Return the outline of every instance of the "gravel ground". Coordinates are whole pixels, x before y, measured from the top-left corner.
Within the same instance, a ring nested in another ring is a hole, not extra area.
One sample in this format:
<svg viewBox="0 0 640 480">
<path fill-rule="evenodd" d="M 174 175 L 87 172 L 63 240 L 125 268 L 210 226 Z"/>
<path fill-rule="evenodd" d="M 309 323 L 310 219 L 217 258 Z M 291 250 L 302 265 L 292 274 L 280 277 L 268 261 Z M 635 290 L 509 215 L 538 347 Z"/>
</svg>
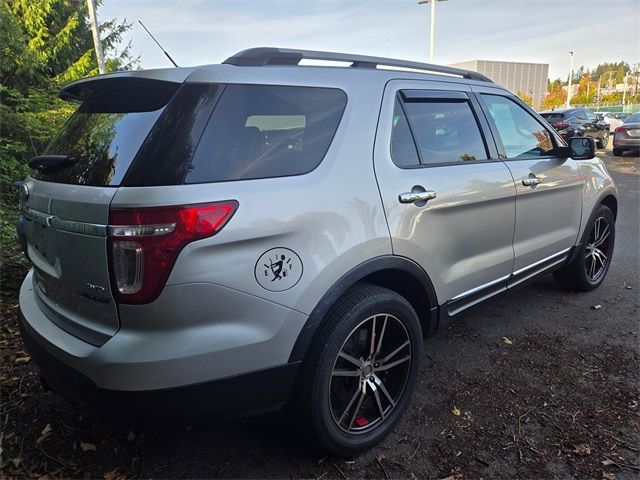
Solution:
<svg viewBox="0 0 640 480">
<path fill-rule="evenodd" d="M 0 375 L 2 447 L 0 477 L 69 478 L 209 478 L 213 477 L 262 478 L 268 477 L 305 478 L 466 478 L 637 478 L 640 474 L 640 352 L 639 348 L 640 264 L 640 158 L 634 157 L 612 158 L 605 158 L 620 190 L 617 242 L 613 262 L 606 282 L 595 292 L 575 294 L 561 290 L 550 278 L 471 312 L 426 342 L 422 376 L 410 410 L 391 436 L 381 446 L 351 461 L 326 456 L 307 445 L 296 431 L 305 425 L 291 425 L 283 413 L 189 429 L 166 431 L 134 431 L 116 428 L 83 415 L 56 395 L 41 388 L 35 367 L 24 350 L 16 328 L 17 289 L 26 267 L 9 251 L 3 251 L 0 345 L 2 360 Z"/>
</svg>

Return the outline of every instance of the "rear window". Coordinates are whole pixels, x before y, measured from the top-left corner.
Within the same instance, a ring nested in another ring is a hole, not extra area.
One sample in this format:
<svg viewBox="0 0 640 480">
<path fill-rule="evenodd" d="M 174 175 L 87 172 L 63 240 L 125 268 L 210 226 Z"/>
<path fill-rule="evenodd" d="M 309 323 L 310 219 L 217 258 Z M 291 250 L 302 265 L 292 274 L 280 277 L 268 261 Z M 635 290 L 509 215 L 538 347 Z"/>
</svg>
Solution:
<svg viewBox="0 0 640 480">
<path fill-rule="evenodd" d="M 177 84 L 172 90 L 164 87 L 156 91 L 148 86 L 146 97 L 138 91 L 125 92 L 121 91 L 93 98 L 82 103 L 51 142 L 43 153 L 53 155 L 66 155 L 75 159 L 76 163 L 69 167 L 45 174 L 36 170 L 32 175 L 38 179 L 52 182 L 93 186 L 117 186 L 121 183 L 137 152 L 160 115 L 166 103 L 177 88 Z"/>
<path fill-rule="evenodd" d="M 556 114 L 542 113 L 541 115 L 545 120 L 551 124 L 553 124 L 561 121 L 565 119 L 563 114 Z"/>
<path fill-rule="evenodd" d="M 203 183 L 299 175 L 309 172 L 318 166 L 330 145 L 339 123 L 346 104 L 346 95 L 342 90 L 327 88 L 261 85 L 227 85 L 224 90 L 206 126 L 184 179 L 184 183 Z"/>
</svg>

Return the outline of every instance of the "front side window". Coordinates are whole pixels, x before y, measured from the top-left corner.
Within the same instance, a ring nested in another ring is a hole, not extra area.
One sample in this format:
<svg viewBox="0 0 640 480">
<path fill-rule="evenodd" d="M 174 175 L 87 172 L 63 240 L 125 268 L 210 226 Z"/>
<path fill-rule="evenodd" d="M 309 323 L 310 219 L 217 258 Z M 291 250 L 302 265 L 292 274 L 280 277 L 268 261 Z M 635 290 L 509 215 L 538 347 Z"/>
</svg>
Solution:
<svg viewBox="0 0 640 480">
<path fill-rule="evenodd" d="M 252 179 L 297 175 L 310 172 L 320 163 L 330 145 L 339 123 L 346 104 L 346 94 L 341 90 L 329 88 L 233 84 L 225 87 L 203 133 L 185 177 L 185 183 L 197 183 Z"/>
<path fill-rule="evenodd" d="M 554 147 L 551 135 L 538 121 L 519 105 L 507 97 L 489 94 L 481 94 L 500 137 L 507 158 L 533 158 L 548 155 Z M 553 118 L 546 119 L 552 123 Z"/>
<path fill-rule="evenodd" d="M 415 137 L 422 163 L 426 165 L 479 160 L 487 160 L 488 156 L 479 126 L 468 101 L 450 100 L 440 98 L 436 99 L 420 99 L 408 101 L 404 104 L 413 133 Z"/>
</svg>

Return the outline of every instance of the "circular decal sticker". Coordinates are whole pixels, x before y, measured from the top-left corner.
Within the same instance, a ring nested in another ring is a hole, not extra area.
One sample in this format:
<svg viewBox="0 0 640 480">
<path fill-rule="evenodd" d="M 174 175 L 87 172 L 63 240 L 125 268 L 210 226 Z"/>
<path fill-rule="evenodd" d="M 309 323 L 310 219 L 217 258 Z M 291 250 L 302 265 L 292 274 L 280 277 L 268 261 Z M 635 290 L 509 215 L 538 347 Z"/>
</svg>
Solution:
<svg viewBox="0 0 640 480">
<path fill-rule="evenodd" d="M 258 260 L 255 267 L 255 276 L 258 283 L 267 290 L 276 292 L 288 290 L 297 284 L 301 277 L 303 268 L 301 260 L 297 254 L 288 248 L 274 248 L 264 253 Z"/>
</svg>

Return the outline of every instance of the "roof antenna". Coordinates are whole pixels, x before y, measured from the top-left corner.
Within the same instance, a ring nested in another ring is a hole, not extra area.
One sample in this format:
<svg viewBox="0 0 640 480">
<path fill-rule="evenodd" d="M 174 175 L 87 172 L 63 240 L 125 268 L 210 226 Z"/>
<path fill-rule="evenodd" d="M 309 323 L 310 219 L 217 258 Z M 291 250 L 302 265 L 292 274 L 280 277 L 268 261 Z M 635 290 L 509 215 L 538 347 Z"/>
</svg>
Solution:
<svg viewBox="0 0 640 480">
<path fill-rule="evenodd" d="M 145 30 L 150 36 L 153 40 L 163 52 L 165 55 L 169 60 L 175 67 L 178 67 L 178 65 L 172 58 L 163 48 L 160 44 L 147 28 L 142 22 L 142 21 L 138 20 L 139 22 Z"/>
</svg>

